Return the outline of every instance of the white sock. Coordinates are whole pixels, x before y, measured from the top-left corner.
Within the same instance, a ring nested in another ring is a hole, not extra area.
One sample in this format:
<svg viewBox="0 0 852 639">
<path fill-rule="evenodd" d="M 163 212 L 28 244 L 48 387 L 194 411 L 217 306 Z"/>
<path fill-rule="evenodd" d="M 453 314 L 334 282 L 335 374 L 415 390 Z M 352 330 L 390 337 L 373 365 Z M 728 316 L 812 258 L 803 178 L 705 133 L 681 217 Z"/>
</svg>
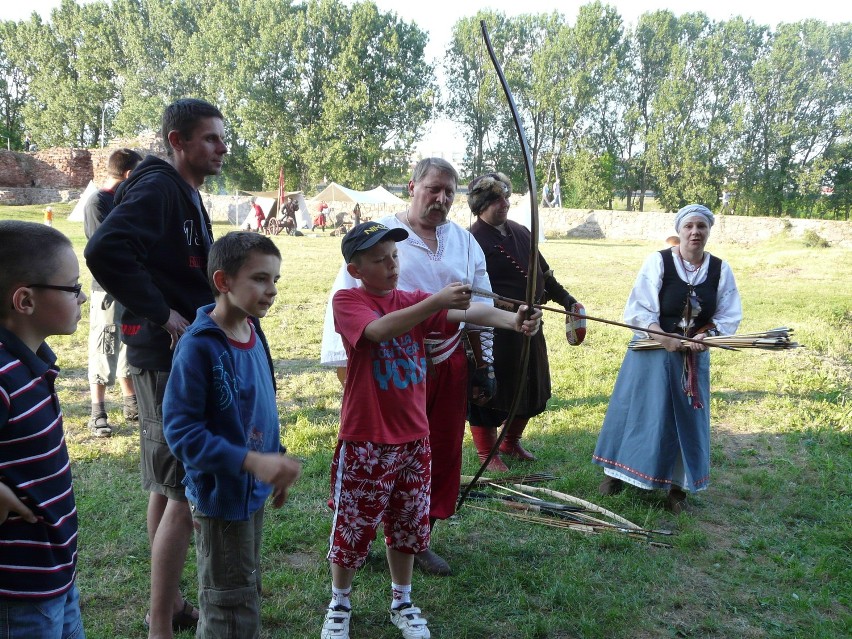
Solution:
<svg viewBox="0 0 852 639">
<path fill-rule="evenodd" d="M 411 585 L 399 585 L 392 582 L 392 598 L 391 609 L 397 609 L 406 604 L 411 604 Z"/>
<path fill-rule="evenodd" d="M 332 597 L 328 608 L 333 608 L 337 606 L 341 606 L 351 610 L 351 604 L 350 600 L 351 590 L 351 586 L 344 589 L 337 588 L 332 585 Z"/>
</svg>

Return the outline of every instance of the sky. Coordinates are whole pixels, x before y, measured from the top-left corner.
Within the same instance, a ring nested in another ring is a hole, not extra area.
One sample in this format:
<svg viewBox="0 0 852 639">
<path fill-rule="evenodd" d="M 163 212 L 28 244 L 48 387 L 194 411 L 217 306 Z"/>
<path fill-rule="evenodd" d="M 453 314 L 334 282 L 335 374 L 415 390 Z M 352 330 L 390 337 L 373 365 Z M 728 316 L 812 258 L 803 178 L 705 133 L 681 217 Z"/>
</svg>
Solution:
<svg viewBox="0 0 852 639">
<path fill-rule="evenodd" d="M 774 28 L 780 22 L 792 22 L 813 18 L 828 23 L 852 22 L 852 3 L 847 0 L 711 0 L 604 0 L 607 5 L 614 6 L 626 24 L 636 24 L 638 17 L 645 12 L 666 8 L 678 15 L 689 12 L 701 11 L 713 20 L 726 20 L 734 16 L 740 16 Z M 448 49 L 453 24 L 460 18 L 474 15 L 480 8 L 488 8 L 513 16 L 523 13 L 547 13 L 557 10 L 573 22 L 580 7 L 589 0 L 484 0 L 472 2 L 468 0 L 373 0 L 381 10 L 396 12 L 401 19 L 414 22 L 431 35 L 426 50 L 426 59 L 440 67 L 442 52 Z M 461 136 L 451 121 L 440 119 L 431 124 L 417 148 L 423 155 L 438 155 L 451 159 L 460 152 Z M 19 3 L 6 0 L 0 4 L 0 20 L 26 20 L 34 10 L 47 19 L 51 10 L 59 6 L 62 0 L 27 0 Z"/>
</svg>

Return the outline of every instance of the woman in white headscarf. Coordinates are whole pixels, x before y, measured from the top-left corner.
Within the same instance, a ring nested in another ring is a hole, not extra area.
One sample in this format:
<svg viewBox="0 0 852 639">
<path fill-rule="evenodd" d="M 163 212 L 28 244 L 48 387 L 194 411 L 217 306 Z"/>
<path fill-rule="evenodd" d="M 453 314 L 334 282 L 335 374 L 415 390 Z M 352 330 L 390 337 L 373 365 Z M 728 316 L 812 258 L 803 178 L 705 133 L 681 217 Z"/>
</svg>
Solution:
<svg viewBox="0 0 852 639">
<path fill-rule="evenodd" d="M 682 343 L 678 336 L 685 335 L 700 340 L 709 335 L 734 334 L 742 317 L 741 303 L 732 271 L 727 263 L 708 253 L 705 248 L 714 219 L 712 212 L 704 206 L 693 204 L 682 208 L 675 216 L 675 228 L 680 240 L 679 245 L 651 254 L 642 266 L 627 302 L 624 317 L 627 323 L 669 333 L 671 337 L 649 334 L 664 347 L 657 350 L 627 351 L 616 382 L 592 460 L 604 468 L 605 478 L 599 489 L 604 496 L 619 493 L 626 483 L 645 489 L 664 489 L 668 491 L 666 508 L 677 514 L 686 509 L 686 493 L 706 489 L 709 483 L 710 439 L 709 408 L 709 352 L 703 344 Z M 646 333 L 637 333 L 636 337 L 647 337 Z"/>
</svg>

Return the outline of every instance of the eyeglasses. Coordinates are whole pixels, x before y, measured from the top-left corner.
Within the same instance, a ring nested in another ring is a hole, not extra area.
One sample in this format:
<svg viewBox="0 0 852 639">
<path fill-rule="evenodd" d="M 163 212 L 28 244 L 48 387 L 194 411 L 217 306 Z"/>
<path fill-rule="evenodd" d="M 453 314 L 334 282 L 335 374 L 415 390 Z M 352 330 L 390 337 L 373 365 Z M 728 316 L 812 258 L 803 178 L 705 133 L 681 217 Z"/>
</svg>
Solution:
<svg viewBox="0 0 852 639">
<path fill-rule="evenodd" d="M 28 284 L 27 287 L 32 288 L 38 288 L 56 290 L 73 293 L 75 298 L 78 298 L 82 290 L 82 284 L 77 284 L 73 286 L 68 286 L 44 284 Z"/>
</svg>

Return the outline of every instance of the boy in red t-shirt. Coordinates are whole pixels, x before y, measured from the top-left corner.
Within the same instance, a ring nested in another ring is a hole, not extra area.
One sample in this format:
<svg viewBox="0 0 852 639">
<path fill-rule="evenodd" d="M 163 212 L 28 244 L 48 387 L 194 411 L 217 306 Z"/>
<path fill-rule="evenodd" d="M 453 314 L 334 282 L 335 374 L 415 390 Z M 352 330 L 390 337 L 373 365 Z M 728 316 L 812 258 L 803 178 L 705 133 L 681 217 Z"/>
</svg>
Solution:
<svg viewBox="0 0 852 639">
<path fill-rule="evenodd" d="M 470 301 L 470 286 L 454 282 L 432 296 L 421 291 L 407 292 L 396 289 L 399 271 L 396 243 L 409 237 L 406 230 L 368 221 L 351 228 L 341 243 L 349 274 L 362 282 L 360 288 L 339 290 L 332 299 L 336 330 L 341 334 L 348 359 L 348 371 L 344 391 L 339 439 L 331 467 L 331 504 L 334 510 L 330 550 L 332 597 L 321 632 L 321 639 L 347 639 L 351 612 L 350 593 L 355 570 L 363 564 L 379 524 L 383 525 L 392 584 L 391 620 L 402 632 L 404 639 L 429 639 L 427 622 L 410 600 L 414 554 L 427 549 L 430 541 L 429 510 L 431 478 L 431 453 L 426 408 L 427 360 L 424 343 L 426 335 L 451 336 L 462 321 L 532 334 L 538 331 L 540 312 L 525 320 L 525 307 L 515 314 Z"/>
</svg>

